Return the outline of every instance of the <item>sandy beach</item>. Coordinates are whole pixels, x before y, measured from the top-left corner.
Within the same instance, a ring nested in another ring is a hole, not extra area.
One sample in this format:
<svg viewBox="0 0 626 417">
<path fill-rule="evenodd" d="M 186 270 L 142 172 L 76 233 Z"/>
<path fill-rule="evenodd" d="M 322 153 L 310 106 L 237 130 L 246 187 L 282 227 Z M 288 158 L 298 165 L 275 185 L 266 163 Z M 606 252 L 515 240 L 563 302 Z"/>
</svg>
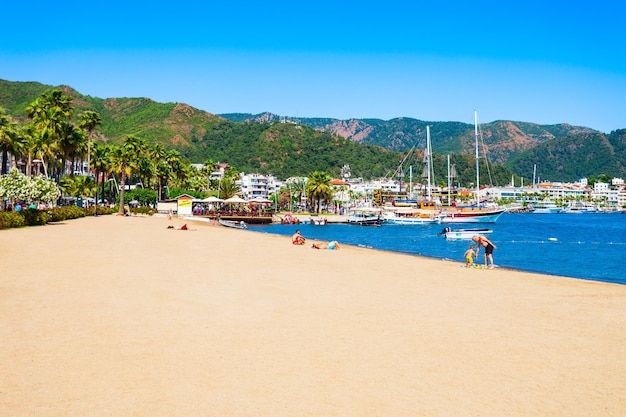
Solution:
<svg viewBox="0 0 626 417">
<path fill-rule="evenodd" d="M 44 226 L 0 231 L 0 416 L 220 416 L 315 417 L 502 416 L 623 416 L 626 409 L 626 286 L 503 270 L 461 269 L 462 264 L 342 245 L 338 252 L 291 245 L 290 238 L 191 223 L 192 231 L 167 230 L 167 225 L 182 226 L 184 220 L 159 217 L 99 216 Z"/>
</svg>

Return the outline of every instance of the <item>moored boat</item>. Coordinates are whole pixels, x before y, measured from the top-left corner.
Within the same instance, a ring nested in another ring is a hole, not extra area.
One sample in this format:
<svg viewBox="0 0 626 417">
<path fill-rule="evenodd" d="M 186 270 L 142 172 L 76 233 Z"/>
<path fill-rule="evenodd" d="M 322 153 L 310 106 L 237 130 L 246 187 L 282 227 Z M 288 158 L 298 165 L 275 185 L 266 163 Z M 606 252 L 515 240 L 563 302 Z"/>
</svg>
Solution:
<svg viewBox="0 0 626 417">
<path fill-rule="evenodd" d="M 239 229 L 246 229 L 247 227 L 246 223 L 243 221 L 238 221 L 240 222 L 235 221 L 231 221 L 222 219 L 218 219 L 219 224 L 223 225 L 222 226 Z"/>
<path fill-rule="evenodd" d="M 386 210 L 384 214 L 384 221 L 392 224 L 413 225 L 422 225 L 438 223 L 440 222 L 441 217 L 436 211 L 428 211 L 412 208 L 399 208 L 392 210 Z"/>
<path fill-rule="evenodd" d="M 597 213 L 598 209 L 593 205 L 589 203 L 584 202 L 582 203 L 575 203 L 571 205 L 564 210 L 564 213 L 572 214 L 576 214 Z"/>
<path fill-rule="evenodd" d="M 484 206 L 468 206 L 466 207 L 455 207 L 444 211 L 441 219 L 441 223 L 495 223 L 498 219 L 506 210 L 501 208 L 492 208 Z"/>
<path fill-rule="evenodd" d="M 476 202 L 473 206 L 460 207 L 458 206 L 444 211 L 444 216 L 441 221 L 443 223 L 495 223 L 498 219 L 506 210 L 494 204 L 491 205 L 480 203 L 480 178 L 479 167 L 478 144 L 478 120 L 477 113 L 475 110 L 474 115 L 475 151 L 476 171 Z"/>
<path fill-rule="evenodd" d="M 557 214 L 563 212 L 563 208 L 559 207 L 553 202 L 544 200 L 545 201 L 531 203 L 533 209 L 532 213 L 537 214 Z"/>
<path fill-rule="evenodd" d="M 374 208 L 356 208 L 350 210 L 346 219 L 347 223 L 352 225 L 373 226 L 380 226 L 383 222 L 382 209 Z"/>
<path fill-rule="evenodd" d="M 486 228 L 479 228 L 459 229 L 453 230 L 449 227 L 445 227 L 438 235 L 444 235 L 447 240 L 467 240 L 472 239 L 473 236 L 491 234 L 493 230 Z"/>
</svg>

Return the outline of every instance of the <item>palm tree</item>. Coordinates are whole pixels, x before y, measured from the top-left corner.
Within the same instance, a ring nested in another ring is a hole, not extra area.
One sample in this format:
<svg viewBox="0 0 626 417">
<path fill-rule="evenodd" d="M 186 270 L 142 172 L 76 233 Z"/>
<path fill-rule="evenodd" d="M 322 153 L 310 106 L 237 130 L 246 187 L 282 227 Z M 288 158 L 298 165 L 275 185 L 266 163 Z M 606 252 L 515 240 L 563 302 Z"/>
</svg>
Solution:
<svg viewBox="0 0 626 417">
<path fill-rule="evenodd" d="M 61 153 L 61 158 L 62 164 L 61 175 L 64 175 L 68 173 L 67 163 L 68 159 L 71 161 L 69 169 L 69 173 L 72 174 L 76 170 L 74 165 L 77 156 L 82 153 L 87 138 L 86 137 L 83 131 L 78 129 L 71 124 L 63 121 L 62 126 L 62 134 L 58 142 L 58 146 Z"/>
<path fill-rule="evenodd" d="M 183 158 L 179 151 L 173 150 L 167 151 L 166 161 L 170 168 L 172 175 L 181 183 L 181 178 L 185 177 L 184 168 Z"/>
<path fill-rule="evenodd" d="M 297 180 L 289 182 L 289 190 L 292 194 L 294 199 L 297 203 L 298 208 L 299 207 L 302 199 L 302 196 L 306 194 L 306 186 L 308 179 L 302 178 L 298 178 Z"/>
<path fill-rule="evenodd" d="M 206 186 L 207 193 L 212 187 L 211 175 L 217 170 L 217 163 L 216 163 L 211 159 L 209 159 L 204 162 L 201 172 L 206 179 L 207 188 Z"/>
<path fill-rule="evenodd" d="M 165 160 L 159 160 L 156 169 L 156 173 L 158 184 L 158 196 L 159 200 L 163 200 L 163 188 L 167 187 L 168 181 L 172 176 L 171 168 L 170 167 Z"/>
<path fill-rule="evenodd" d="M 149 159 L 152 164 L 152 169 L 151 171 L 157 186 L 158 200 L 162 200 L 162 189 L 164 184 L 170 176 L 170 171 L 169 166 L 166 161 L 167 153 L 163 147 L 159 144 L 154 144 L 149 147 L 148 153 Z M 151 184 L 152 181 L 148 182 Z"/>
<path fill-rule="evenodd" d="M 239 186 L 237 185 L 234 177 L 230 176 L 227 176 L 221 180 L 219 184 L 219 196 L 223 199 L 227 199 L 235 196 L 241 191 Z"/>
<path fill-rule="evenodd" d="M 16 123 L 15 123 L 4 113 L 4 109 L 0 108 L 0 148 L 2 152 L 2 167 L 0 171 L 0 174 L 5 175 L 8 173 L 8 166 L 9 154 L 15 155 L 20 154 L 25 150 L 25 144 L 26 144 L 24 136 L 19 134 Z"/>
<path fill-rule="evenodd" d="M 32 120 L 33 132 L 35 143 L 35 156 L 42 160 L 45 169 L 46 160 L 49 161 L 55 157 L 55 152 L 60 141 L 68 131 L 66 126 L 68 125 L 73 111 L 72 98 L 64 94 L 59 90 L 53 90 L 45 93 L 36 99 L 27 107 L 26 111 L 28 115 Z M 52 165 L 56 168 L 56 163 Z"/>
<path fill-rule="evenodd" d="M 95 170 L 96 186 L 97 189 L 100 174 L 102 174 L 102 198 L 104 201 L 106 179 L 108 175 L 107 174 L 111 172 L 110 147 L 104 144 L 94 143 L 93 158 L 92 162 Z M 95 204 L 98 204 L 97 200 Z"/>
<path fill-rule="evenodd" d="M 33 176 L 33 156 L 35 148 L 36 141 L 34 140 L 36 139 L 33 133 L 34 129 L 31 123 L 27 123 L 19 126 L 19 134 L 23 139 L 24 143 L 24 147 L 23 154 L 27 157 L 26 166 L 26 174 L 29 178 Z M 40 166 L 38 163 L 36 166 L 37 170 L 36 175 L 40 175 Z"/>
<path fill-rule="evenodd" d="M 60 179 L 59 184 L 59 188 L 67 195 L 76 196 L 84 198 L 93 196 L 96 190 L 96 185 L 93 179 L 88 176 L 84 176 L 68 175 Z"/>
<path fill-rule="evenodd" d="M 307 184 L 307 193 L 311 199 L 317 202 L 316 207 L 316 214 L 320 214 L 321 203 L 322 199 L 327 200 L 332 196 L 332 192 L 330 183 L 331 179 L 330 175 L 324 172 L 318 171 L 314 171 L 309 177 Z"/>
<path fill-rule="evenodd" d="M 73 100 L 71 96 L 64 94 L 63 91 L 56 89 L 58 90 L 51 90 L 46 92 L 42 95 L 43 99 L 49 107 L 55 108 L 61 113 L 62 117 L 66 119 L 71 119 L 74 107 L 72 103 Z"/>
<path fill-rule="evenodd" d="M 124 196 L 126 177 L 132 173 L 132 169 L 129 165 L 131 162 L 131 156 L 127 147 L 122 145 L 118 146 L 113 146 L 110 153 L 113 171 L 120 175 L 120 199 L 118 215 L 124 215 Z"/>
<path fill-rule="evenodd" d="M 124 215 L 124 196 L 126 180 L 139 166 L 140 155 L 145 151 L 146 145 L 143 139 L 133 136 L 128 136 L 122 145 L 113 147 L 111 151 L 111 159 L 113 168 L 120 176 L 120 204 L 118 212 L 118 215 Z"/>
<path fill-rule="evenodd" d="M 81 118 L 79 125 L 83 130 L 87 131 L 88 136 L 87 159 L 87 172 L 90 173 L 91 171 L 91 146 L 92 134 L 96 127 L 102 124 L 103 120 L 99 113 L 92 111 L 86 111 L 82 113 Z"/>
</svg>

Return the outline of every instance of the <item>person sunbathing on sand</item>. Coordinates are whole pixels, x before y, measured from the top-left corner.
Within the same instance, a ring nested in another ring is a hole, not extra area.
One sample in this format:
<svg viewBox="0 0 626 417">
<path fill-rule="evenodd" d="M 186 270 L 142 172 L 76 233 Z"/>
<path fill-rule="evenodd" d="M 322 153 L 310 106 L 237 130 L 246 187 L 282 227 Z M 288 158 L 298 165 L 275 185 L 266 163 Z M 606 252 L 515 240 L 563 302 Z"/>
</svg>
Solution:
<svg viewBox="0 0 626 417">
<path fill-rule="evenodd" d="M 321 249 L 336 250 L 340 249 L 339 245 L 337 241 L 331 241 L 328 243 L 321 242 L 317 243 L 313 243 L 312 248 L 317 249 Z"/>
<path fill-rule="evenodd" d="M 170 225 L 170 226 L 167 227 L 167 229 L 184 230 L 192 230 L 188 228 L 187 224 L 185 224 L 179 228 L 175 228 L 175 227 Z"/>
</svg>

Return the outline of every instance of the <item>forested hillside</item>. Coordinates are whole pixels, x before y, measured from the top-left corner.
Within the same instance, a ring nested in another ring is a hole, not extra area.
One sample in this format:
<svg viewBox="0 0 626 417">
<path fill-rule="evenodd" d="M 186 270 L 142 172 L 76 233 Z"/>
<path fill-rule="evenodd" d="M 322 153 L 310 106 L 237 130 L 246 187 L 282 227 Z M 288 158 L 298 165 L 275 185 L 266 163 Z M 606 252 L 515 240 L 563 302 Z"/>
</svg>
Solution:
<svg viewBox="0 0 626 417">
<path fill-rule="evenodd" d="M 350 165 L 353 175 L 368 178 L 381 177 L 393 172 L 401 158 L 399 154 L 374 145 L 363 145 L 328 132 L 317 131 L 308 126 L 301 126 L 291 123 L 237 123 L 181 103 L 159 103 L 147 98 L 112 98 L 104 99 L 85 96 L 66 86 L 58 87 L 71 98 L 77 115 L 86 110 L 94 111 L 102 115 L 103 123 L 94 134 L 95 139 L 119 144 L 128 136 L 133 135 L 161 145 L 166 149 L 176 149 L 192 163 L 202 163 L 208 160 L 226 162 L 240 171 L 272 174 L 280 178 L 305 175 L 320 170 L 338 177 L 344 164 Z M 26 107 L 40 95 L 52 87 L 36 83 L 17 83 L 0 80 L 0 104 L 15 120 L 26 121 Z"/>
<path fill-rule="evenodd" d="M 373 178 L 391 175 L 403 158 L 403 153 L 413 149 L 424 149 L 426 144 L 426 126 L 430 124 L 435 166 L 445 160 L 447 155 L 463 164 L 465 157 L 473 158 L 475 140 L 473 124 L 457 122 L 430 122 L 410 118 L 341 120 L 326 118 L 281 118 L 271 113 L 253 115 L 242 113 L 215 115 L 182 103 L 159 103 L 147 98 L 97 98 L 83 95 L 67 86 L 60 86 L 64 93 L 72 97 L 76 115 L 89 109 L 102 115 L 103 123 L 94 133 L 96 140 L 119 143 L 132 134 L 169 149 L 175 149 L 195 164 L 208 160 L 227 162 L 241 171 L 271 174 L 284 178 L 295 175 L 305 175 L 315 170 L 325 171 L 334 176 L 339 176 L 342 165 L 350 165 L 353 177 Z M 539 125 L 526 122 L 496 121 L 480 125 L 480 152 L 494 168 L 496 184 L 509 183 L 512 173 L 530 179 L 533 167 L 536 163 L 543 179 L 574 181 L 582 177 L 605 174 L 611 176 L 626 177 L 623 130 L 606 135 L 588 128 L 566 125 Z M 34 82 L 13 82 L 0 80 L 0 105 L 16 120 L 26 121 L 26 108 L 35 98 L 54 87 Z M 470 171 L 460 170 L 458 179 L 461 183 L 472 182 Z M 445 179 L 445 164 L 435 169 Z M 420 162 L 415 161 L 414 172 L 421 171 Z M 493 165 L 502 163 L 507 169 Z"/>
<path fill-rule="evenodd" d="M 488 123 L 479 123 L 480 154 L 486 156 L 490 163 L 503 164 L 520 176 L 526 178 L 532 178 L 534 164 L 538 165 L 543 178 L 558 181 L 575 181 L 583 177 L 605 174 L 616 177 L 626 177 L 626 171 L 619 149 L 620 130 L 607 135 L 589 128 L 574 126 L 568 124 L 542 125 L 527 122 L 507 121 L 496 121 Z M 405 151 L 413 147 L 424 149 L 426 145 L 426 125 L 430 126 L 432 147 L 434 152 L 443 155 L 470 155 L 474 153 L 475 145 L 474 125 L 460 122 L 430 122 L 409 118 L 398 118 L 385 121 L 380 119 L 356 119 L 344 120 L 317 118 L 298 118 L 299 123 L 312 126 L 319 130 L 332 132 L 361 143 L 375 144 L 392 150 Z M 270 120 L 278 117 L 267 113 L 256 115 L 238 113 L 237 120 L 253 122 L 261 118 Z M 586 151 L 594 157 L 581 157 Z M 228 118 L 232 115 L 221 115 Z"/>
<path fill-rule="evenodd" d="M 619 130 L 607 135 L 597 132 L 572 135 L 547 141 L 513 158 L 508 164 L 516 172 L 527 172 L 532 173 L 535 164 L 537 168 L 537 176 L 541 179 L 556 181 L 561 179 L 580 178 L 590 176 L 589 171 L 595 175 L 606 174 L 623 178 L 626 171 L 626 130 Z"/>
</svg>

